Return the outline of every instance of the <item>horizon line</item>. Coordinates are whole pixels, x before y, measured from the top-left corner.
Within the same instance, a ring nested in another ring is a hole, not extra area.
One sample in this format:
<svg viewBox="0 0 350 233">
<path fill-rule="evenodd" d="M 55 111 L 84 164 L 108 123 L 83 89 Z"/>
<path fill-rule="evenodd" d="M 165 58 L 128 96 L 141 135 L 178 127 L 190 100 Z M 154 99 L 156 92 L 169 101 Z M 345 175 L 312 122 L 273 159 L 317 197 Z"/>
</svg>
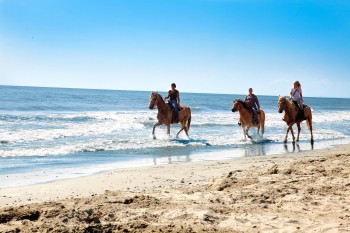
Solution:
<svg viewBox="0 0 350 233">
<path fill-rule="evenodd" d="M 123 91 L 142 92 L 152 92 L 152 90 L 135 90 L 121 89 L 117 89 L 97 88 L 77 87 L 64 87 L 58 86 L 60 87 L 54 86 L 37 86 L 17 85 L 10 85 L 0 84 L 0 88 L 1 86 L 8 87 L 24 87 L 35 88 L 39 88 L 68 89 L 88 90 L 92 90 L 111 91 Z M 181 93 L 194 94 L 203 94 L 222 95 L 245 95 L 247 94 L 227 93 L 205 92 L 195 92 L 181 91 Z M 307 96 L 304 98 L 324 98 L 343 99 L 350 99 L 350 97 L 334 97 L 314 96 Z M 282 95 L 272 95 L 262 94 L 258 94 L 258 96 L 264 96 L 271 97 L 284 96 Z M 167 92 L 165 91 L 159 91 L 162 92 Z"/>
</svg>

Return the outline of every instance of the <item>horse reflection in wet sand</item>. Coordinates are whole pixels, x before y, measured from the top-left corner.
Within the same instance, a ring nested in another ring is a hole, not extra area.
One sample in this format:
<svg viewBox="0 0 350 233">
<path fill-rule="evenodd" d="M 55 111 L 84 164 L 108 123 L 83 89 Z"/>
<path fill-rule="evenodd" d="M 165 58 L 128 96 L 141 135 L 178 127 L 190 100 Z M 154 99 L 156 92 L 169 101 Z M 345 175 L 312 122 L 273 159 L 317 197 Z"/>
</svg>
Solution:
<svg viewBox="0 0 350 233">
<path fill-rule="evenodd" d="M 170 135 L 170 125 L 180 123 L 181 127 L 180 131 L 177 133 L 176 137 L 179 137 L 178 136 L 183 129 L 188 137 L 188 132 L 190 128 L 191 118 L 191 110 L 189 107 L 182 105 L 179 106 L 181 111 L 179 111 L 179 122 L 175 122 L 174 119 L 173 121 L 174 117 L 173 115 L 174 113 L 167 103 L 163 100 L 162 96 L 156 92 L 152 92 L 150 97 L 149 108 L 149 109 L 153 110 L 155 106 L 157 106 L 158 112 L 157 116 L 158 122 L 154 125 L 152 134 L 154 139 L 156 139 L 155 132 L 155 128 L 160 125 L 166 125 L 167 127 L 167 134 Z"/>
<path fill-rule="evenodd" d="M 303 119 L 299 117 L 298 118 L 299 112 L 299 110 L 297 106 L 287 99 L 288 98 L 284 96 L 282 97 L 280 96 L 278 100 L 278 112 L 281 113 L 284 111 L 284 118 L 283 118 L 287 125 L 288 125 L 284 142 L 286 144 L 289 131 L 291 131 L 291 132 L 293 139 L 293 143 L 295 142 L 295 138 L 292 126 L 297 123 L 298 133 L 296 141 L 298 142 L 299 140 L 300 133 L 301 129 L 300 125 L 302 121 L 306 120 L 306 123 L 310 131 L 311 137 L 311 142 L 313 145 L 314 139 L 313 141 L 312 122 L 312 115 L 311 108 L 308 106 L 303 109 L 304 113 L 304 117 Z"/>
<path fill-rule="evenodd" d="M 258 122 L 253 122 L 253 114 L 251 110 L 247 105 L 245 102 L 240 99 L 237 99 L 233 102 L 232 111 L 233 112 L 239 111 L 241 124 L 245 138 L 245 140 L 247 135 L 251 140 L 251 136 L 248 133 L 249 129 L 253 127 L 258 127 L 257 132 L 259 135 L 259 131 L 261 127 L 261 137 L 263 138 L 265 122 L 265 114 L 263 110 L 260 110 L 259 114 L 258 115 Z"/>
</svg>

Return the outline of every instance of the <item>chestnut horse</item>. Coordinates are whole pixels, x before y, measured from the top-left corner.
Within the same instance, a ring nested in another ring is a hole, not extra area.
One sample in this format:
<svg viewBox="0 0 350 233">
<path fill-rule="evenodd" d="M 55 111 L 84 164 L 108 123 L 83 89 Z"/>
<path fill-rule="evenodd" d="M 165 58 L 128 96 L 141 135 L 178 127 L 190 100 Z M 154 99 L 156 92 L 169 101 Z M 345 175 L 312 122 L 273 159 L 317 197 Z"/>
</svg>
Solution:
<svg viewBox="0 0 350 233">
<path fill-rule="evenodd" d="M 158 122 L 154 125 L 152 135 L 153 133 L 153 138 L 156 139 L 155 132 L 155 128 L 160 125 L 164 125 L 163 124 L 167 126 L 167 134 L 170 135 L 170 126 L 171 124 L 175 124 L 177 122 L 173 122 L 174 117 L 173 116 L 173 112 L 170 108 L 168 104 L 164 101 L 161 95 L 156 92 L 152 92 L 150 97 L 149 108 L 149 109 L 153 110 L 156 105 L 158 109 L 158 113 L 157 116 Z M 183 129 L 188 137 L 188 132 L 190 127 L 191 119 L 191 110 L 189 107 L 181 105 L 180 108 L 182 109 L 179 113 L 179 123 L 181 124 L 181 128 L 179 132 L 177 133 L 176 137 L 179 137 L 178 136 Z"/>
<path fill-rule="evenodd" d="M 298 116 L 299 110 L 297 106 L 287 99 L 287 97 L 283 96 L 284 97 L 279 97 L 278 102 L 278 112 L 281 113 L 284 111 L 284 120 L 287 124 L 288 125 L 284 142 L 286 144 L 289 131 L 291 131 L 291 132 L 293 139 L 293 143 L 295 142 L 295 138 L 292 126 L 296 123 L 297 124 L 298 132 L 297 138 L 296 140 L 298 143 L 301 129 L 300 125 L 303 120 L 304 122 L 304 119 L 298 119 Z M 311 135 L 311 143 L 315 142 L 314 141 L 313 139 L 312 124 L 312 115 L 311 108 L 308 106 L 304 108 L 304 116 L 306 120 L 306 123 L 310 131 Z"/>
<path fill-rule="evenodd" d="M 245 102 L 240 99 L 237 99 L 233 102 L 232 111 L 233 112 L 239 111 L 240 115 L 240 120 L 243 131 L 245 137 L 245 139 L 247 135 L 251 140 L 251 136 L 248 133 L 249 129 L 253 127 L 258 127 L 257 132 L 259 135 L 259 131 L 261 127 L 261 137 L 263 138 L 265 122 L 265 114 L 263 110 L 260 110 L 260 112 L 258 116 L 259 123 L 255 124 L 254 125 L 252 121 L 253 117 L 253 114 L 251 110 L 246 104 Z"/>
</svg>

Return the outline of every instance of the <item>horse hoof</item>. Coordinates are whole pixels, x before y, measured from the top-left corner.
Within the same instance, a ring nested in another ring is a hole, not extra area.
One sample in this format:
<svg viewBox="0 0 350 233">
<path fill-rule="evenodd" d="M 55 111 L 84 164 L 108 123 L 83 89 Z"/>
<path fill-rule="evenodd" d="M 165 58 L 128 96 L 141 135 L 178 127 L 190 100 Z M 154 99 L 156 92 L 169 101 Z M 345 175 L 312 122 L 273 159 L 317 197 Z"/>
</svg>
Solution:
<svg viewBox="0 0 350 233">
<path fill-rule="evenodd" d="M 156 138 L 156 136 L 153 136 L 154 141 Z"/>
<path fill-rule="evenodd" d="M 312 140 L 311 138 L 311 144 L 315 143 L 314 142 L 313 138 Z"/>
<path fill-rule="evenodd" d="M 282 141 L 285 143 L 287 143 L 287 140 Z"/>
</svg>

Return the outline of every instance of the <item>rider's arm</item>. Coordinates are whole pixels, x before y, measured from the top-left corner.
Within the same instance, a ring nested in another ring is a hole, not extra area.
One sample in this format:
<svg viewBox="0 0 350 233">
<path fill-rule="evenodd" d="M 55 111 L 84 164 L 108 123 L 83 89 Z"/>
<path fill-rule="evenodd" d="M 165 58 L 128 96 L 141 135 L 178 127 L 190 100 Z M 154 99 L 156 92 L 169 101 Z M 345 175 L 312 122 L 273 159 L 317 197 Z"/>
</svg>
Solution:
<svg viewBox="0 0 350 233">
<path fill-rule="evenodd" d="M 302 91 L 301 93 L 300 91 L 300 96 L 302 102 L 303 100 Z"/>
<path fill-rule="evenodd" d="M 256 102 L 256 106 L 257 104 L 258 109 L 260 109 L 260 106 L 259 101 L 257 97 L 258 96 L 255 96 Z"/>
<path fill-rule="evenodd" d="M 165 99 L 164 100 L 168 99 L 170 95 L 170 91 L 169 91 L 167 96 L 163 98 Z"/>
<path fill-rule="evenodd" d="M 258 98 L 256 95 L 253 96 L 255 104 L 258 108 L 259 110 L 260 108 L 260 106 Z"/>
</svg>

